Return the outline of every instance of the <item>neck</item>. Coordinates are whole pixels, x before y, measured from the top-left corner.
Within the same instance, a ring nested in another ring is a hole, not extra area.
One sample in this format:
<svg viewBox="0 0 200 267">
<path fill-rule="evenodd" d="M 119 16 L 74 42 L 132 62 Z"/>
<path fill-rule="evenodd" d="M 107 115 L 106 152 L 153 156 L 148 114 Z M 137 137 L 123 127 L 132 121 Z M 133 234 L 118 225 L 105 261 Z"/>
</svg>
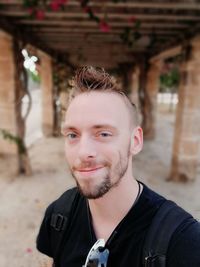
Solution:
<svg viewBox="0 0 200 267">
<path fill-rule="evenodd" d="M 119 185 L 113 188 L 102 197 L 98 199 L 90 200 L 88 201 L 91 214 L 93 227 L 96 234 L 97 238 L 102 238 L 107 239 L 114 229 L 119 223 L 126 215 L 133 205 L 138 195 L 139 186 L 137 181 L 132 177 L 123 177 L 120 182 Z M 100 235 L 103 231 L 104 236 Z M 102 232 L 100 229 L 104 229 Z"/>
</svg>

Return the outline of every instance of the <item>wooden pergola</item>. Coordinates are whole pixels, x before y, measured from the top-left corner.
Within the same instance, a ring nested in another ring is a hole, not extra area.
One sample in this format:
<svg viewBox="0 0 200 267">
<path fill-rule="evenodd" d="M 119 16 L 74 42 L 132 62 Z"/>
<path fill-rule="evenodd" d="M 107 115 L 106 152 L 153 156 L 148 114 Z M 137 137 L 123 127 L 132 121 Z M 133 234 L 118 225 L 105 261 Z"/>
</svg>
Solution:
<svg viewBox="0 0 200 267">
<path fill-rule="evenodd" d="M 103 67 L 119 76 L 124 89 L 132 101 L 139 106 L 143 120 L 142 124 L 144 132 L 146 138 L 154 138 L 156 121 L 156 98 L 159 88 L 159 79 L 163 63 L 167 59 L 181 55 L 180 73 L 181 79 L 179 89 L 179 101 L 177 109 L 171 169 L 169 178 L 173 180 L 194 180 L 197 169 L 200 141 L 200 128 L 198 127 L 200 118 L 200 76 L 199 72 L 200 66 L 200 1 L 177 0 L 173 1 L 154 0 L 150 1 L 144 0 L 137 1 L 123 0 L 82 0 L 78 1 L 70 0 L 0 0 L 0 119 L 0 129 L 6 129 L 16 136 L 9 135 L 18 143 L 18 154 L 20 154 L 20 168 L 23 172 L 28 173 L 27 155 L 24 143 L 25 122 L 21 114 L 20 102 L 25 93 L 25 88 L 22 77 L 24 73 L 23 68 L 23 57 L 21 53 L 22 48 L 27 48 L 34 54 L 38 55 L 40 61 L 43 114 L 43 132 L 45 136 L 52 135 L 55 123 L 55 97 L 56 87 L 53 73 L 59 74 L 58 69 L 64 66 L 64 82 L 71 75 L 71 71 L 82 65 L 91 65 Z M 0 139 L 0 154 L 17 154 L 16 147 L 10 146 Z"/>
<path fill-rule="evenodd" d="M 81 5 L 81 1 L 76 1 L 70 0 L 63 4 L 62 9 L 54 10 L 50 8 L 51 1 L 39 1 L 38 9 L 40 13 L 38 16 L 30 16 L 30 8 L 24 6 L 22 0 L 0 0 L 0 27 L 10 32 L 15 35 L 19 34 L 26 42 L 36 46 L 49 53 L 53 56 L 60 56 L 65 59 L 74 66 L 82 64 L 89 64 L 101 66 L 108 68 L 115 68 L 122 63 L 132 62 L 145 54 L 149 58 L 177 44 L 181 44 L 198 32 L 200 24 L 200 2 L 196 1 L 186 1 L 182 0 L 170 1 L 157 0 L 149 1 L 100 1 L 96 0 L 88 1 L 86 6 Z M 88 7 L 94 16 L 100 20 L 92 19 L 88 11 Z M 109 30 L 102 23 L 109 25 Z M 45 6 L 41 3 L 46 2 Z"/>
</svg>

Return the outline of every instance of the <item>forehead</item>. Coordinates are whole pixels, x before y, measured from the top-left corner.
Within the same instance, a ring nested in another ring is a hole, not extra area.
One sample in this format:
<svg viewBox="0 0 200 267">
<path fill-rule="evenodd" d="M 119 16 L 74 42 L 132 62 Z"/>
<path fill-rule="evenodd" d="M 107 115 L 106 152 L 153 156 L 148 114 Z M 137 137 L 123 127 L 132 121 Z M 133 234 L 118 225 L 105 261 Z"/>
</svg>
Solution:
<svg viewBox="0 0 200 267">
<path fill-rule="evenodd" d="M 74 127 L 79 126 L 85 126 L 89 127 L 95 124 L 110 124 L 116 127 L 124 127 L 128 126 L 129 122 L 129 117 L 128 110 L 122 96 L 115 93 L 109 92 L 90 92 L 86 93 L 83 93 L 75 97 L 70 104 L 66 113 L 65 122 L 66 123 Z"/>
</svg>

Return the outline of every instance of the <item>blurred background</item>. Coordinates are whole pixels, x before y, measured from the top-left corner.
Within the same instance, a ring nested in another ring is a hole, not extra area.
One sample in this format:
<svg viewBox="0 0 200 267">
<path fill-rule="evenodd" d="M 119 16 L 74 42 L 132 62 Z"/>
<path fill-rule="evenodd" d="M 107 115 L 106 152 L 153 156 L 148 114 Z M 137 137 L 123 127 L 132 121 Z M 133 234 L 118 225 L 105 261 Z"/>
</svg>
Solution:
<svg viewBox="0 0 200 267">
<path fill-rule="evenodd" d="M 64 158 L 64 141 L 60 133 L 61 126 L 68 102 L 73 74 L 78 67 L 87 65 L 102 67 L 116 78 L 132 102 L 137 106 L 145 140 L 143 151 L 134 158 L 134 176 L 164 196 L 173 200 L 190 212 L 195 218 L 200 219 L 200 72 L 200 1 L 190 0 L 163 1 L 159 0 L 148 1 L 110 0 L 82 0 L 78 1 L 68 0 L 0 0 L 0 219 L 0 267 L 51 267 L 51 261 L 46 257 L 38 253 L 35 248 L 35 240 L 46 206 L 68 188 L 74 185 Z"/>
</svg>

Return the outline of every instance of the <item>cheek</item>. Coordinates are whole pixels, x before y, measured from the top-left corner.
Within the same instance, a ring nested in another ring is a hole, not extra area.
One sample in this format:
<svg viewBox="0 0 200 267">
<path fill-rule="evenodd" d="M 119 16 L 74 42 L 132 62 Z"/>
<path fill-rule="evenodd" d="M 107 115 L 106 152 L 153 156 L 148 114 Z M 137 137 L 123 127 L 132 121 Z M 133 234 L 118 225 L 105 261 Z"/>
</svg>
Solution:
<svg viewBox="0 0 200 267">
<path fill-rule="evenodd" d="M 130 135 L 129 137 L 128 135 L 122 139 L 120 143 L 120 147 L 118 148 L 120 148 L 120 152 L 123 157 L 125 156 L 126 157 L 130 155 L 131 145 Z"/>
<path fill-rule="evenodd" d="M 67 161 L 67 163 L 71 166 L 73 163 L 76 157 L 76 153 L 75 153 L 74 149 L 70 148 L 70 147 L 65 145 L 65 157 Z"/>
<path fill-rule="evenodd" d="M 119 152 L 116 146 L 114 149 L 114 146 L 113 148 L 108 150 L 104 151 L 104 155 L 103 153 L 104 158 L 108 164 L 110 168 L 111 167 L 113 168 L 118 161 L 119 157 Z"/>
<path fill-rule="evenodd" d="M 125 143 L 123 140 L 119 145 L 119 143 L 114 147 L 113 148 L 113 149 L 110 154 L 111 156 L 112 165 L 113 165 L 115 169 L 115 166 L 117 163 L 118 165 L 120 161 L 124 161 L 125 159 L 125 161 L 129 158 L 130 154 L 130 142 L 128 143 L 126 139 Z"/>
</svg>

